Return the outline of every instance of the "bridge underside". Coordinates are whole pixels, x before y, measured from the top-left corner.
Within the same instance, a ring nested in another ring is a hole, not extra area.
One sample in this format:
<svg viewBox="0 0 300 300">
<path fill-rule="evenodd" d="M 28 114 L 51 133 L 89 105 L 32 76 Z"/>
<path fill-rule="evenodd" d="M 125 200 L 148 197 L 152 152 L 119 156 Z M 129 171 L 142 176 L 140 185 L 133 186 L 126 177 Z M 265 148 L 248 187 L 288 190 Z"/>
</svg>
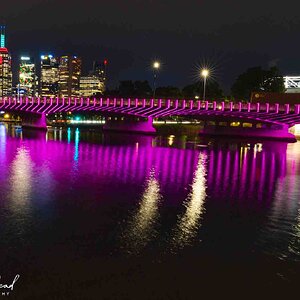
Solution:
<svg viewBox="0 0 300 300">
<path fill-rule="evenodd" d="M 274 129 L 266 127 L 259 128 L 245 127 L 239 127 L 241 126 L 234 127 L 216 126 L 212 126 L 206 125 L 199 131 L 200 135 L 221 136 L 233 137 L 248 138 L 276 139 L 282 140 L 290 142 L 296 142 L 296 138 L 293 134 L 289 132 L 288 127 L 281 129 Z"/>
<path fill-rule="evenodd" d="M 47 130 L 47 118 L 45 114 L 39 113 L 26 112 L 22 111 L 11 110 L 7 110 L 5 111 L 10 112 L 20 117 L 21 121 L 22 127 L 27 128 L 37 129 L 42 130 Z"/>
<path fill-rule="evenodd" d="M 106 119 L 105 125 L 103 126 L 103 130 L 108 131 L 129 132 L 136 133 L 151 134 L 155 134 L 156 130 L 153 126 L 153 120 L 152 118 L 120 117 L 111 117 Z"/>
</svg>

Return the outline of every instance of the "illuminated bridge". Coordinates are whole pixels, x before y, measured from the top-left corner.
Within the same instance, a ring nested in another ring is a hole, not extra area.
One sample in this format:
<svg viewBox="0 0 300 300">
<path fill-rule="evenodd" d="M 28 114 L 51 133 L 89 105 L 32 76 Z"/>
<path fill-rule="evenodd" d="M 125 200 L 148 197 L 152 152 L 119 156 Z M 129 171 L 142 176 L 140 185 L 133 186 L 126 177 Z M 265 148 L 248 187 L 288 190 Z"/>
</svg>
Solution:
<svg viewBox="0 0 300 300">
<path fill-rule="evenodd" d="M 57 113 L 78 112 L 82 113 L 87 112 L 93 112 L 105 116 L 106 122 L 104 129 L 109 130 L 128 131 L 148 133 L 156 132 L 153 126 L 153 120 L 158 120 L 163 123 L 167 120 L 188 121 L 201 123 L 203 128 L 199 132 L 203 134 L 248 136 L 276 138 L 294 140 L 295 138 L 293 134 L 289 133 L 289 129 L 297 124 L 300 124 L 300 104 L 292 105 L 286 104 L 217 102 L 188 100 L 138 99 L 115 99 L 65 98 L 22 98 L 18 99 L 17 98 L 0 98 L 0 110 L 14 112 L 20 115 L 23 126 L 27 126 L 39 128 L 46 128 L 46 116 Z"/>
</svg>

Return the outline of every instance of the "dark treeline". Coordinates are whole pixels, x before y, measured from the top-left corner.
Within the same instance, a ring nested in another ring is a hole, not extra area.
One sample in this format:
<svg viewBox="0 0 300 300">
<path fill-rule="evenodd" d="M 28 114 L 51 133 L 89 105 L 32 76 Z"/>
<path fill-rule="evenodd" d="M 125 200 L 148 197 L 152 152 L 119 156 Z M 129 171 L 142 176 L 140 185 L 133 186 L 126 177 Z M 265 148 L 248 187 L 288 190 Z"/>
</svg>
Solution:
<svg viewBox="0 0 300 300">
<path fill-rule="evenodd" d="M 230 95 L 225 95 L 218 82 L 209 78 L 206 83 L 206 89 L 205 98 L 210 100 L 225 99 L 232 99 L 249 100 L 252 92 L 256 91 L 273 92 L 283 93 L 285 90 L 283 78 L 278 68 L 276 67 L 272 67 L 265 71 L 261 66 L 248 68 L 246 71 L 238 76 L 232 86 Z M 120 81 L 119 85 L 116 89 L 106 90 L 105 96 L 116 97 L 124 97 L 151 98 L 153 95 L 153 88 L 148 81 L 139 81 L 126 80 Z M 199 81 L 185 86 L 181 89 L 174 86 L 160 86 L 155 89 L 155 98 L 182 99 L 203 99 L 203 81 L 199 80 Z"/>
</svg>

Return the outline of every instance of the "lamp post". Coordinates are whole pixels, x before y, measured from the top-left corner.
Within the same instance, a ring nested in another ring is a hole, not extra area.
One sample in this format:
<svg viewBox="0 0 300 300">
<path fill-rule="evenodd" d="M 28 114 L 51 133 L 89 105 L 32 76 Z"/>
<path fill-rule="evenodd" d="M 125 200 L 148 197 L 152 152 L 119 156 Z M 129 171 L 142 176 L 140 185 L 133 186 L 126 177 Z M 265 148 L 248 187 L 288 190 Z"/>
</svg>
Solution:
<svg viewBox="0 0 300 300">
<path fill-rule="evenodd" d="M 157 73 L 159 68 L 160 68 L 160 62 L 156 61 L 153 64 L 153 73 L 154 77 L 153 84 L 153 99 L 155 98 L 156 86 Z"/>
<path fill-rule="evenodd" d="M 209 75 L 209 71 L 208 69 L 204 69 L 201 71 L 201 75 L 204 79 L 203 94 L 203 101 L 205 101 L 206 84 L 206 80 L 208 75 Z"/>
</svg>

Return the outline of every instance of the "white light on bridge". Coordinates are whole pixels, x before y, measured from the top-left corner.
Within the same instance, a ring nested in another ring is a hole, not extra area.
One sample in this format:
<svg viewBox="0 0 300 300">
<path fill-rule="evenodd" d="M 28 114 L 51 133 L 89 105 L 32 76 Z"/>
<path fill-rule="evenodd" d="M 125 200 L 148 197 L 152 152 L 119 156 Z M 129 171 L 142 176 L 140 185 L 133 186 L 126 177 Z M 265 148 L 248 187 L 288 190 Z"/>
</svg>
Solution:
<svg viewBox="0 0 300 300">
<path fill-rule="evenodd" d="M 294 135 L 296 136 L 300 136 L 300 124 L 296 124 L 294 127 Z"/>
<path fill-rule="evenodd" d="M 288 93 L 289 91 L 289 89 L 295 89 L 300 90 L 300 76 L 284 76 L 283 79 L 284 79 L 284 83 L 285 87 L 287 90 Z"/>
<path fill-rule="evenodd" d="M 22 55 L 21 60 L 25 61 L 29 61 L 30 59 L 30 57 L 24 56 L 23 57 Z"/>
</svg>

